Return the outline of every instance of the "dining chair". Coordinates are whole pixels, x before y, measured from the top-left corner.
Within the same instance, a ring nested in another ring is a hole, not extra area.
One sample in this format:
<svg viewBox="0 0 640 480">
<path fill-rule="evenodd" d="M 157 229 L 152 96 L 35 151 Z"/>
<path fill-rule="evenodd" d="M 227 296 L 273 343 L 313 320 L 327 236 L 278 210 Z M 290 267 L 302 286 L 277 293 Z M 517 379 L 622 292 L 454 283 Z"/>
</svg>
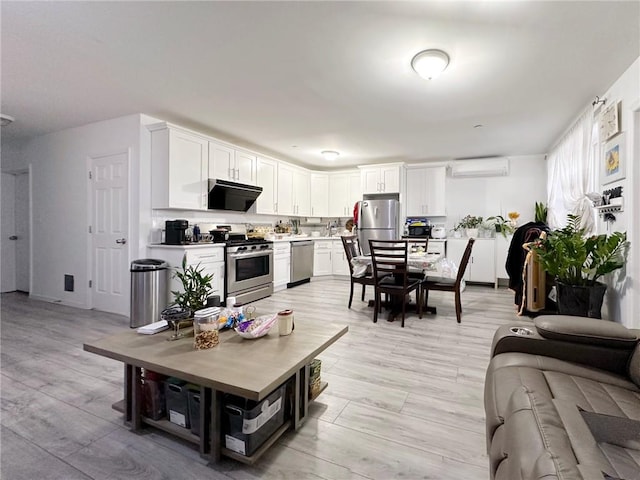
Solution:
<svg viewBox="0 0 640 480">
<path fill-rule="evenodd" d="M 407 240 L 369 240 L 373 266 L 373 275 L 375 283 L 375 298 L 373 323 L 376 323 L 381 304 L 381 297 L 383 293 L 392 297 L 399 297 L 402 310 L 401 328 L 404 326 L 406 307 L 406 296 L 415 290 L 419 317 L 422 318 L 421 284 L 421 279 L 413 279 L 409 277 L 407 261 L 409 246 Z"/>
<path fill-rule="evenodd" d="M 462 311 L 461 304 L 461 288 L 462 280 L 470 258 L 475 239 L 470 237 L 460 262 L 457 275 L 455 279 L 440 277 L 431 277 L 427 276 L 422 283 L 422 288 L 424 303 L 426 306 L 428 303 L 428 295 L 430 290 L 455 292 L 455 305 L 457 322 L 461 324 L 461 315 Z"/>
<path fill-rule="evenodd" d="M 354 288 L 354 284 L 362 284 L 362 293 L 361 300 L 364 301 L 365 297 L 365 290 L 367 285 L 375 285 L 375 280 L 373 275 L 366 275 L 362 277 L 354 277 L 354 269 L 351 262 L 352 258 L 361 255 L 361 251 L 359 243 L 356 236 L 341 236 L 342 241 L 350 271 L 350 293 L 348 305 L 348 308 L 351 308 Z"/>
</svg>

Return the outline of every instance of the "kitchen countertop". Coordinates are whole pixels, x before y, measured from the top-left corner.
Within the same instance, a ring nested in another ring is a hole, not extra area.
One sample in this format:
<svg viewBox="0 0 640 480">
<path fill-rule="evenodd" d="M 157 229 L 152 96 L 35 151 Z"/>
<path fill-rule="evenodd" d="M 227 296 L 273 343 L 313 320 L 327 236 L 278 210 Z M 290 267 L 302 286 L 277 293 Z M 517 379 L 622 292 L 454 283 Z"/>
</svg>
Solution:
<svg viewBox="0 0 640 480">
<path fill-rule="evenodd" d="M 148 245 L 149 248 L 179 249 L 186 249 L 209 248 L 222 248 L 226 245 L 222 243 L 204 242 L 200 243 L 195 243 L 180 245 L 155 244 Z"/>
</svg>

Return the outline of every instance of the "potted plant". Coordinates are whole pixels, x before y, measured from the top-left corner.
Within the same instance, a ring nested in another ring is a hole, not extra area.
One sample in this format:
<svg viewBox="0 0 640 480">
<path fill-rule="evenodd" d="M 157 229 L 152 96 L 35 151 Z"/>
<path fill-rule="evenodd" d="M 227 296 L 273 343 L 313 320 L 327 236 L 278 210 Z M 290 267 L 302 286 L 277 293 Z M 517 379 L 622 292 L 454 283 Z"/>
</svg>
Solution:
<svg viewBox="0 0 640 480">
<path fill-rule="evenodd" d="M 483 221 L 483 217 L 479 217 L 468 215 L 461 220 L 455 228 L 457 230 L 463 228 L 466 230 L 467 237 L 478 238 L 478 230 L 481 225 Z"/>
<path fill-rule="evenodd" d="M 213 278 L 212 274 L 203 275 L 203 269 L 199 264 L 196 266 L 191 265 L 187 266 L 186 253 L 182 260 L 181 269 L 176 269 L 173 275 L 181 281 L 183 291 L 174 291 L 170 292 L 174 295 L 174 302 L 185 310 L 190 312 L 190 317 L 192 317 L 194 312 L 204 307 L 208 297 L 212 290 L 211 282 Z"/>
<path fill-rule="evenodd" d="M 601 318 L 601 308 L 607 285 L 598 281 L 601 277 L 623 267 L 626 260 L 626 254 L 629 244 L 626 239 L 626 233 L 618 232 L 586 237 L 584 228 L 580 228 L 581 218 L 576 215 L 569 215 L 567 226 L 549 233 L 546 237 L 538 240 L 533 247 L 543 268 L 555 279 L 557 291 L 557 301 L 559 314 L 574 315 L 596 318 Z"/>
<path fill-rule="evenodd" d="M 541 202 L 536 202 L 535 205 L 535 217 L 534 215 L 535 222 L 542 223 L 547 223 L 547 217 L 548 209 L 546 205 Z"/>
<path fill-rule="evenodd" d="M 509 221 L 500 215 L 496 216 L 487 217 L 487 221 L 493 221 L 493 225 L 495 229 L 496 233 L 501 233 L 506 239 L 509 234 L 514 233 L 514 228 Z"/>
</svg>

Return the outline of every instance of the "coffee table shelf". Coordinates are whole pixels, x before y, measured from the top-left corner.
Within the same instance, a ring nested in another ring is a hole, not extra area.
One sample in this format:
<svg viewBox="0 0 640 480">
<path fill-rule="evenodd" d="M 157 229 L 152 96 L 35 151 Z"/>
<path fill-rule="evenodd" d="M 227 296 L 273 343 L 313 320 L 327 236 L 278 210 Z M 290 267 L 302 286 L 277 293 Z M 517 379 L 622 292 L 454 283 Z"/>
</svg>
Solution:
<svg viewBox="0 0 640 480">
<path fill-rule="evenodd" d="M 288 420 L 277 430 L 250 456 L 246 456 L 224 447 L 221 450 L 221 454 L 225 456 L 246 464 L 253 464 L 277 441 L 291 426 L 291 421 Z"/>
<path fill-rule="evenodd" d="M 186 441 L 199 445 L 200 443 L 200 437 L 194 434 L 188 429 L 175 424 L 165 419 L 154 420 L 150 418 L 142 416 L 141 418 L 142 422 L 146 424 L 176 436 Z"/>
</svg>

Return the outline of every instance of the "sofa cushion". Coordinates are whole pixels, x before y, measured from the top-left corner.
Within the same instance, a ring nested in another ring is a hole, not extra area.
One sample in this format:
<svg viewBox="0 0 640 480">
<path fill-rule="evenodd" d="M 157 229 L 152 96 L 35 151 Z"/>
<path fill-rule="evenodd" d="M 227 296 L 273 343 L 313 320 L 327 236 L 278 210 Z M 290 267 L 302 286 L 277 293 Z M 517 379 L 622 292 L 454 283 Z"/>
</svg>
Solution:
<svg viewBox="0 0 640 480">
<path fill-rule="evenodd" d="M 521 474 L 524 479 L 534 480 L 546 478 L 581 479 L 577 467 L 577 461 L 573 453 L 571 443 L 565 429 L 562 421 L 551 399 L 534 391 L 527 390 L 526 387 L 520 387 L 513 392 L 509 401 L 505 415 L 505 448 L 509 463 L 509 478 L 518 478 Z"/>
<path fill-rule="evenodd" d="M 632 349 L 638 344 L 638 338 L 634 332 L 617 323 L 598 319 L 559 315 L 537 317 L 534 322 L 537 330 L 540 335 L 546 338 L 576 343 L 582 343 L 592 345 L 597 345 L 614 348 Z"/>
<path fill-rule="evenodd" d="M 521 386 L 544 396 L 569 401 L 585 410 L 640 420 L 640 389 L 633 383 L 619 375 L 552 358 L 522 353 L 504 353 L 493 358 L 489 367 L 485 387 L 485 404 L 488 438 L 492 437 L 496 428 L 504 421 L 504 417 L 511 394 Z"/>
<path fill-rule="evenodd" d="M 640 387 L 640 344 L 638 344 L 635 349 L 630 360 L 629 367 L 629 375 L 631 379 L 636 385 Z"/>
</svg>

